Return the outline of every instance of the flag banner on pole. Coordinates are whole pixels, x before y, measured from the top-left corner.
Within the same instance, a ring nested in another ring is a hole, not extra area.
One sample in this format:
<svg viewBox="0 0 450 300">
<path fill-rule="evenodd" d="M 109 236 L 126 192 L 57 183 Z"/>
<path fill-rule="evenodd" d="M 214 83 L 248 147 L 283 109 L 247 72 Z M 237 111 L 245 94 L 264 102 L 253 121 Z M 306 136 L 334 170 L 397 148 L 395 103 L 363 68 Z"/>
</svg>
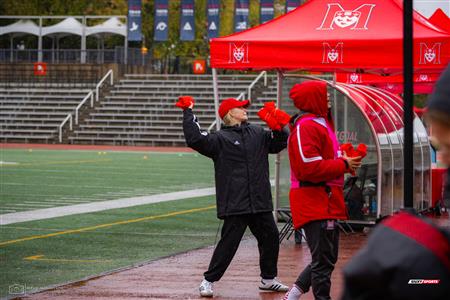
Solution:
<svg viewBox="0 0 450 300">
<path fill-rule="evenodd" d="M 208 30 L 208 37 L 209 39 L 214 38 L 219 36 L 220 24 L 220 14 L 219 16 L 220 8 L 220 0 L 208 0 L 207 7 Z"/>
<path fill-rule="evenodd" d="M 181 7 L 180 30 L 180 40 L 185 41 L 193 41 L 195 38 L 195 29 L 194 6 L 194 0 L 182 0 L 181 3 Z"/>
<path fill-rule="evenodd" d="M 236 0 L 235 3 L 235 15 L 234 30 L 235 32 L 239 32 L 244 30 L 248 28 L 249 12 L 249 0 Z"/>
<path fill-rule="evenodd" d="M 300 0 L 286 0 L 286 13 L 287 13 L 298 7 L 300 4 Z"/>
<path fill-rule="evenodd" d="M 141 28 L 142 24 L 141 10 L 142 6 L 141 4 L 141 0 L 128 0 L 128 26 L 127 31 L 128 29 L 127 38 L 128 36 L 128 41 L 142 41 L 142 32 Z"/>
<path fill-rule="evenodd" d="M 261 0 L 260 3 L 260 24 L 262 24 L 274 18 L 274 5 L 273 0 Z"/>
<path fill-rule="evenodd" d="M 154 29 L 154 40 L 157 41 L 167 41 L 168 39 L 168 0 L 155 0 Z"/>
</svg>

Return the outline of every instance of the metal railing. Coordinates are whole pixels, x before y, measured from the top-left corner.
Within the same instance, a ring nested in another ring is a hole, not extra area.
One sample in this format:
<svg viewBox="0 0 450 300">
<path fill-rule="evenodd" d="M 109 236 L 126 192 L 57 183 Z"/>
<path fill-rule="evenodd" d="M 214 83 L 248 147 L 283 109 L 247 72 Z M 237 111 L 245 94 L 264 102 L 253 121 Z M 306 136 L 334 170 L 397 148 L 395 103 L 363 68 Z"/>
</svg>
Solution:
<svg viewBox="0 0 450 300">
<path fill-rule="evenodd" d="M 67 116 L 62 122 L 59 126 L 59 142 L 62 143 L 62 134 L 63 128 L 66 122 L 69 121 L 70 130 L 74 129 L 73 128 L 72 119 L 72 114 L 68 114 Z"/>
<path fill-rule="evenodd" d="M 252 89 L 261 78 L 262 77 L 264 77 L 264 86 L 267 86 L 267 71 L 262 71 L 249 86 L 247 90 L 248 96 L 248 98 L 251 102 L 251 91 Z"/>
<path fill-rule="evenodd" d="M 85 97 L 78 105 L 75 110 L 75 124 L 78 125 L 79 121 L 79 111 L 82 106 L 83 106 L 86 101 L 90 99 L 90 107 L 92 108 L 94 104 L 94 95 L 93 91 L 90 91 Z"/>
<path fill-rule="evenodd" d="M 252 89 L 261 78 L 264 77 L 264 86 L 268 87 L 267 86 L 267 71 L 262 71 L 251 83 L 247 89 L 248 98 L 251 102 L 251 93 Z M 243 100 L 245 97 L 246 93 L 244 92 L 243 92 L 239 94 L 239 96 L 235 99 L 239 100 Z M 214 120 L 210 125 L 207 130 L 209 133 L 212 129 L 216 124 L 216 120 Z"/>
<path fill-rule="evenodd" d="M 110 84 L 112 87 L 113 83 L 113 75 L 114 77 L 113 71 L 111 68 L 107 73 L 100 81 L 96 86 L 96 93 L 95 98 L 97 103 L 99 99 L 100 86 L 101 87 L 108 77 L 109 75 L 110 77 Z"/>
</svg>

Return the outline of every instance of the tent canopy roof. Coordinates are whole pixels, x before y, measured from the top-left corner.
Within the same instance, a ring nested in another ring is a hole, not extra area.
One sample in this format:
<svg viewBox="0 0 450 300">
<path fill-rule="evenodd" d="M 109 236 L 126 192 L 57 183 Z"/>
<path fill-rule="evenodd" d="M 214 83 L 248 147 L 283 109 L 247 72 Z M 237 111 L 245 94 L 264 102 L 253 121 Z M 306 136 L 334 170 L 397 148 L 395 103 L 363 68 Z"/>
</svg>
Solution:
<svg viewBox="0 0 450 300">
<path fill-rule="evenodd" d="M 34 23 L 33 21 L 29 20 L 20 20 L 12 24 L 5 26 L 0 26 L 0 35 L 7 34 L 13 34 L 17 35 L 24 34 L 39 35 L 39 26 Z"/>
<path fill-rule="evenodd" d="M 403 19 L 402 2 L 398 0 L 311 0 L 289 13 L 259 26 L 225 37 L 211 39 L 211 65 L 215 68 L 242 69 L 304 69 L 320 71 L 349 70 L 363 69 L 380 73 L 388 73 L 397 72 L 403 68 Z M 439 29 L 416 12 L 414 18 L 414 66 L 420 69 L 443 69 L 450 59 L 450 35 Z"/>
<path fill-rule="evenodd" d="M 116 34 L 124 36 L 126 36 L 126 31 L 127 29 L 124 23 L 122 23 L 117 17 L 113 17 L 100 24 L 93 26 L 91 26 L 86 28 L 86 35 L 109 34 Z"/>
<path fill-rule="evenodd" d="M 70 34 L 77 35 L 81 36 L 83 33 L 83 26 L 79 21 L 72 17 L 69 17 L 58 23 L 54 25 L 48 26 L 42 28 L 42 35 L 44 36 L 49 35 Z"/>
<path fill-rule="evenodd" d="M 119 17 L 112 17 L 100 24 L 93 26 L 85 26 L 74 17 L 69 17 L 54 25 L 53 25 L 40 28 L 42 36 L 61 37 L 69 35 L 75 35 L 82 36 L 85 29 L 85 35 L 116 34 L 126 36 L 127 34 L 127 30 L 126 25 L 119 20 Z M 40 27 L 32 21 L 26 19 L 22 19 L 14 23 L 6 26 L 0 26 L 0 35 L 8 34 L 17 35 L 31 34 L 34 35 L 39 36 Z M 81 16 L 76 18 L 82 18 Z"/>
<path fill-rule="evenodd" d="M 450 32 L 450 19 L 445 13 L 442 9 L 438 8 L 429 19 L 429 21 L 440 28 L 444 29 L 445 31 Z"/>
</svg>

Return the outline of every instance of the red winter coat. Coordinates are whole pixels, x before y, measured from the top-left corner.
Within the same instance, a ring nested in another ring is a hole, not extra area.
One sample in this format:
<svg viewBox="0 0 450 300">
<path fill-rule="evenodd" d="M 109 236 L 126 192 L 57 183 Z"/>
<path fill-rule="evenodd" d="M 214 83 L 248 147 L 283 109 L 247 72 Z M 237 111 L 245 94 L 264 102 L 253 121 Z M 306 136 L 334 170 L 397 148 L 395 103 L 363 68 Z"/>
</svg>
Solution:
<svg viewBox="0 0 450 300">
<path fill-rule="evenodd" d="M 329 116 L 326 95 L 326 91 L 324 96 L 320 93 L 313 93 L 304 98 L 306 100 L 295 99 L 296 106 L 307 112 L 294 120 L 288 146 L 291 170 L 291 177 L 290 204 L 295 229 L 311 221 L 325 219 L 348 219 L 343 194 L 343 176 L 345 172 L 349 171 L 345 160 L 340 157 L 336 136 L 334 132 L 334 126 Z M 333 138 L 335 143 L 333 146 Z"/>
</svg>

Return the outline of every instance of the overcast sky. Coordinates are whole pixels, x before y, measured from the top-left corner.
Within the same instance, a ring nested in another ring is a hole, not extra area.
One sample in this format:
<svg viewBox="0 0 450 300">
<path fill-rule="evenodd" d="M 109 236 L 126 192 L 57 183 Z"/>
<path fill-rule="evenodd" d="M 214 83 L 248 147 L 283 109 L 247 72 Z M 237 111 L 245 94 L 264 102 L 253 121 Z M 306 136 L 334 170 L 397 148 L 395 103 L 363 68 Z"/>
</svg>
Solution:
<svg viewBox="0 0 450 300">
<path fill-rule="evenodd" d="M 437 8 L 441 8 L 447 15 L 448 16 L 450 16 L 450 0 L 414 0 L 413 5 L 415 10 L 419 12 L 424 16 L 428 18 L 432 15 Z"/>
</svg>

